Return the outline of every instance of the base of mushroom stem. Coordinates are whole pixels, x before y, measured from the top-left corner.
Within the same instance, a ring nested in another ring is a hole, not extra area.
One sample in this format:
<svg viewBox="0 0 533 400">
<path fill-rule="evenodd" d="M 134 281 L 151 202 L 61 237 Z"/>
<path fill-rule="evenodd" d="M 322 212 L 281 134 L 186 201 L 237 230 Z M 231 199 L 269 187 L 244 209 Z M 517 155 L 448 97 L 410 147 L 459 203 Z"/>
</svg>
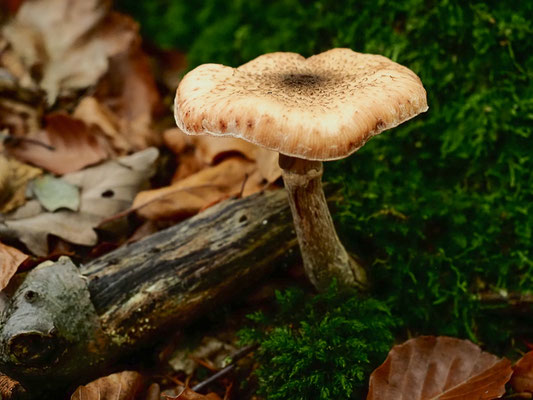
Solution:
<svg viewBox="0 0 533 400">
<path fill-rule="evenodd" d="M 279 164 L 283 171 L 283 179 L 287 190 L 297 236 L 306 273 L 312 283 L 318 290 L 323 291 L 327 289 L 335 278 L 340 287 L 357 287 L 364 290 L 367 285 L 367 277 L 366 270 L 352 257 L 348 253 L 338 237 L 328 208 L 321 181 L 323 172 L 322 162 L 305 160 L 280 154 Z"/>
</svg>

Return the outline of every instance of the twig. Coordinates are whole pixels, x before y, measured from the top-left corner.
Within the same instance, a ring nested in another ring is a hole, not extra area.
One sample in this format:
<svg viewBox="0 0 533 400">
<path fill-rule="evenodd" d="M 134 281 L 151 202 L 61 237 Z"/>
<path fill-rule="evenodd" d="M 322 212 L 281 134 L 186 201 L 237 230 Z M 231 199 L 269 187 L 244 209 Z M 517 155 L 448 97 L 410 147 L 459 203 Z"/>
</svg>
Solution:
<svg viewBox="0 0 533 400">
<path fill-rule="evenodd" d="M 517 308 L 528 307 L 533 306 L 533 293 L 501 292 L 483 292 L 476 295 L 477 299 L 482 303 L 488 306 L 493 305 L 502 305 L 509 306 L 513 308 Z"/>
<path fill-rule="evenodd" d="M 242 348 L 235 353 L 230 357 L 231 363 L 227 366 L 205 380 L 199 383 L 192 388 L 193 391 L 197 392 L 222 377 L 226 375 L 235 369 L 236 362 L 238 361 L 256 349 L 257 349 L 258 345 L 251 345 Z"/>
<path fill-rule="evenodd" d="M 51 151 L 56 151 L 55 147 L 38 140 L 30 138 L 16 136 L 6 133 L 3 130 L 0 134 L 0 141 L 4 143 L 6 146 L 10 146 L 17 147 L 21 142 L 41 146 Z"/>
</svg>

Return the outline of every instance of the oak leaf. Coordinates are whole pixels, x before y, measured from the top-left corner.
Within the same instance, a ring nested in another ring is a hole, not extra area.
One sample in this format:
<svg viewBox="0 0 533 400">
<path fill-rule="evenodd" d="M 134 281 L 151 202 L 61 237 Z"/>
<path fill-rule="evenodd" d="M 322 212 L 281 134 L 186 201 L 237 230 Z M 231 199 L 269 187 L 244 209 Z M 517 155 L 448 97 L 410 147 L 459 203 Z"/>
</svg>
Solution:
<svg viewBox="0 0 533 400">
<path fill-rule="evenodd" d="M 487 400 L 501 397 L 505 392 L 505 384 L 510 378 L 512 372 L 510 360 L 502 359 L 483 351 L 470 341 L 447 337 L 436 337 L 426 336 L 409 340 L 401 345 L 393 347 L 384 363 L 373 372 L 370 378 L 370 385 L 367 400 Z"/>
</svg>

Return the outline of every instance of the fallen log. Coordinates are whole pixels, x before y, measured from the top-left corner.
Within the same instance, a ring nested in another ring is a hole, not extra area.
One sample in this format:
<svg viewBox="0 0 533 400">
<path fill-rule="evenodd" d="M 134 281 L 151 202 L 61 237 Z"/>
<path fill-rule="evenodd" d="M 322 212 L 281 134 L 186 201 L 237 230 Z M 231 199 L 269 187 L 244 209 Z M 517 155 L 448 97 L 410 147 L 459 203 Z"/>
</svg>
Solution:
<svg viewBox="0 0 533 400">
<path fill-rule="evenodd" d="M 0 318 L 0 371 L 19 381 L 27 388 L 39 387 L 40 391 L 82 381 L 129 352 L 154 341 L 170 328 L 177 328 L 197 318 L 203 313 L 257 282 L 275 267 L 299 255 L 285 190 L 278 190 L 221 203 L 188 220 L 103 256 L 78 268 L 68 257 L 62 257 L 56 262 L 47 261 L 28 273 L 22 284 L 17 288 Z"/>
</svg>

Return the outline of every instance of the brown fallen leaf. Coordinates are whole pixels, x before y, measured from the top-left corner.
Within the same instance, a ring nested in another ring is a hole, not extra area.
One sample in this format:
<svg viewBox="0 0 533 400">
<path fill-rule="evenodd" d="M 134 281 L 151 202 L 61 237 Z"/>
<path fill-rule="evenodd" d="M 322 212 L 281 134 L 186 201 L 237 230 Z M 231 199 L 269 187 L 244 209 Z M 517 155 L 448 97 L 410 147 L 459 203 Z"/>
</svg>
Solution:
<svg viewBox="0 0 533 400">
<path fill-rule="evenodd" d="M 4 289 L 7 285 L 11 279 L 13 275 L 17 272 L 18 268 L 28 257 L 28 256 L 17 249 L 10 246 L 4 244 L 0 242 L 0 291 Z"/>
<path fill-rule="evenodd" d="M 128 24 L 117 24 L 110 15 L 110 0 L 73 0 L 66 2 L 62 0 L 34 0 L 24 2 L 13 19 L 2 29 L 2 34 L 28 70 L 38 67 L 42 73 L 38 83 L 41 88 L 46 91 L 49 104 L 53 104 L 59 95 L 69 95 L 74 91 L 94 85 L 107 70 L 110 58 L 126 50 L 137 36 L 137 25 L 132 21 Z"/>
<path fill-rule="evenodd" d="M 41 128 L 40 121 L 41 117 L 39 108 L 37 107 L 13 100 L 10 98 L 0 98 L 0 130 L 6 129 L 6 134 L 17 136 L 23 136 L 29 132 L 37 131 Z"/>
<path fill-rule="evenodd" d="M 281 177 L 282 171 L 279 165 L 278 158 L 279 160 L 279 154 L 275 152 L 262 148 L 258 148 L 255 157 L 259 172 L 263 178 L 269 183 L 273 183 Z"/>
<path fill-rule="evenodd" d="M 185 151 L 187 147 L 192 144 L 191 140 L 192 136 L 186 135 L 181 129 L 177 128 L 166 129 L 163 133 L 163 141 L 166 147 L 168 147 L 174 154 L 179 155 Z"/>
<path fill-rule="evenodd" d="M 528 392 L 533 393 L 533 351 L 530 351 L 523 356 L 516 364 L 513 368 L 513 374 L 510 381 L 511 385 L 516 392 Z"/>
<path fill-rule="evenodd" d="M 156 64 L 157 71 L 156 75 L 161 83 L 170 91 L 175 91 L 181 78 L 186 71 L 187 65 L 186 55 L 182 52 L 172 49 L 165 50 L 153 48 L 150 53 Z"/>
<path fill-rule="evenodd" d="M 118 154 L 123 155 L 127 153 L 132 148 L 120 131 L 120 125 L 118 117 L 110 110 L 98 101 L 95 97 L 88 96 L 81 99 L 72 115 L 73 117 L 83 121 L 88 125 L 96 125 L 106 136 L 110 142 L 113 148 Z"/>
<path fill-rule="evenodd" d="M 138 214 L 144 218 L 152 220 L 166 218 L 183 218 L 195 214 L 207 206 L 215 203 L 229 196 L 239 194 L 246 177 L 253 172 L 256 167 L 254 163 L 238 157 L 232 157 L 213 167 L 207 168 L 169 186 L 158 189 L 140 192 L 135 199 L 132 208 L 136 209 Z"/>
<path fill-rule="evenodd" d="M 156 146 L 161 144 L 161 137 L 152 127 L 153 115 L 162 110 L 161 99 L 151 71 L 149 60 L 140 47 L 140 39 L 133 43 L 127 51 L 112 58 L 108 72 L 103 76 L 95 90 L 95 96 L 100 102 L 117 116 L 119 130 L 129 145 L 129 150 L 140 150 L 152 145 Z"/>
<path fill-rule="evenodd" d="M 143 386 L 143 378 L 139 373 L 132 371 L 125 371 L 113 374 L 106 377 L 100 378 L 84 386 L 79 386 L 71 397 L 71 400 L 134 400 L 141 390 Z"/>
<path fill-rule="evenodd" d="M 164 395 L 169 400 L 223 400 L 215 393 L 209 393 L 205 395 L 200 394 L 186 387 L 178 396 L 172 396 Z"/>
<path fill-rule="evenodd" d="M 63 174 L 79 170 L 87 166 L 97 163 L 110 157 L 113 153 L 111 149 L 98 128 L 91 128 L 82 121 L 74 118 L 64 113 L 54 113 L 46 116 L 44 129 L 29 133 L 27 137 L 53 147 L 52 149 L 34 143 L 22 142 L 15 146 L 8 146 L 8 153 L 22 161 L 31 163 L 56 174 Z"/>
<path fill-rule="evenodd" d="M 281 175 L 281 169 L 278 164 L 278 153 L 255 145 L 240 139 L 228 137 L 216 137 L 205 135 L 192 136 L 191 141 L 196 148 L 196 152 L 197 156 L 204 164 L 211 165 L 215 164 L 224 158 L 237 152 L 251 161 L 256 161 L 260 172 L 264 179 L 271 183 L 277 180 Z"/>
<path fill-rule="evenodd" d="M 256 158 L 256 153 L 259 147 L 240 139 L 228 137 L 216 137 L 205 135 L 200 135 L 198 136 L 191 136 L 191 141 L 195 147 L 197 155 L 202 162 L 207 165 L 213 165 L 228 155 L 233 155 L 237 152 L 253 162 Z"/>
<path fill-rule="evenodd" d="M 42 170 L 20 162 L 11 158 L 7 158 L 0 154 L 0 213 L 7 213 L 24 204 L 26 200 L 25 195 L 28 182 L 34 178 L 42 174 Z"/>
<path fill-rule="evenodd" d="M 98 238 L 93 228 L 97 227 L 101 221 L 128 208 L 131 204 L 133 198 L 146 185 L 148 178 L 152 175 L 155 161 L 158 155 L 157 149 L 150 148 L 143 151 L 89 168 L 62 176 L 63 180 L 80 188 L 80 206 L 78 212 L 68 211 L 45 212 L 37 200 L 32 200 L 5 217 L 0 223 L 0 237 L 15 238 L 24 243 L 33 254 L 45 257 L 48 253 L 48 235 L 53 234 L 71 243 L 89 246 L 95 245 Z"/>
<path fill-rule="evenodd" d="M 366 400 L 487 400 L 501 397 L 505 392 L 505 385 L 512 373 L 510 361 L 482 351 L 479 347 L 469 341 L 446 337 L 436 337 L 426 336 L 409 340 L 401 345 L 393 347 L 384 363 L 371 374 L 369 392 Z"/>
<path fill-rule="evenodd" d="M 23 398 L 26 393 L 18 381 L 16 381 L 5 375 L 0 372 L 0 398 L 5 400 L 9 400 L 13 398 Z"/>
<path fill-rule="evenodd" d="M 172 178 L 172 182 L 173 184 L 190 176 L 200 171 L 208 166 L 203 163 L 196 155 L 193 148 L 187 148 L 184 152 L 177 157 L 177 167 Z"/>
</svg>

